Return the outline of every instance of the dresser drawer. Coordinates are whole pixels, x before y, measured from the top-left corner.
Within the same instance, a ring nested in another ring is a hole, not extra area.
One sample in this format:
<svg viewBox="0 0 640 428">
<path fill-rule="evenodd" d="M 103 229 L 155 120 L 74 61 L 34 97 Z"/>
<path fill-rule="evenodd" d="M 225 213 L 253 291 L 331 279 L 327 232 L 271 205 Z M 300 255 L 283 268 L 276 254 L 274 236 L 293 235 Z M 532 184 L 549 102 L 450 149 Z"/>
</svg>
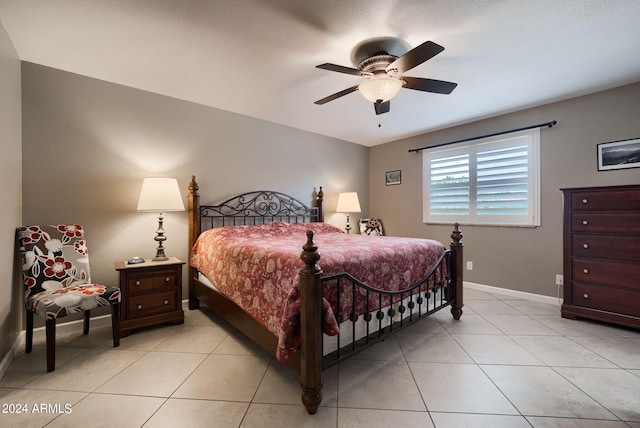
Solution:
<svg viewBox="0 0 640 428">
<path fill-rule="evenodd" d="M 126 310 L 128 315 L 127 318 L 131 319 L 143 317 L 151 315 L 174 311 L 178 309 L 177 302 L 178 304 L 176 291 L 163 291 L 165 292 L 160 292 L 130 297 L 126 299 Z"/>
<path fill-rule="evenodd" d="M 631 234 L 640 234 L 640 212 L 591 212 L 585 211 L 572 214 L 572 232 L 599 232 L 608 233 Z"/>
<path fill-rule="evenodd" d="M 640 290 L 640 263 L 603 260 L 574 258 L 572 265 L 572 278 L 576 281 L 586 283 L 611 285 Z"/>
<path fill-rule="evenodd" d="M 574 281 L 572 294 L 573 304 L 579 306 L 600 310 L 608 311 L 625 314 L 633 316 L 640 316 L 640 291 L 633 290 L 622 288 L 602 286 L 580 283 Z"/>
<path fill-rule="evenodd" d="M 601 191 L 577 191 L 572 194 L 572 210 L 577 211 L 589 210 L 618 211 L 640 211 L 640 191 L 636 189 L 625 189 L 623 190 Z"/>
<path fill-rule="evenodd" d="M 631 261 L 640 261 L 640 237 L 635 236 L 604 235 L 575 233 L 572 236 L 571 250 L 574 257 L 585 258 L 596 258 L 611 259 Z"/>
<path fill-rule="evenodd" d="M 126 290 L 128 294 L 133 294 L 176 287 L 178 274 L 177 270 L 173 268 L 168 268 L 168 269 L 144 271 L 138 271 L 128 272 L 126 275 L 125 284 Z"/>
</svg>

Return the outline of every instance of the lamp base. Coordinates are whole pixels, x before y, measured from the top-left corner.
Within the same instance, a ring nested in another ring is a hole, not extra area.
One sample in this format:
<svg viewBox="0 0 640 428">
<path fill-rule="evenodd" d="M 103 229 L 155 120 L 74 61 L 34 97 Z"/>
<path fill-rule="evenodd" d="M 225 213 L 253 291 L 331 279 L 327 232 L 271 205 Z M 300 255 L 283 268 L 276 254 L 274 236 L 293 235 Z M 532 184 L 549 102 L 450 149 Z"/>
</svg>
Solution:
<svg viewBox="0 0 640 428">
<path fill-rule="evenodd" d="M 164 248 L 162 244 L 167 238 L 164 236 L 163 221 L 163 215 L 161 212 L 158 219 L 159 221 L 159 225 L 154 238 L 155 241 L 158 242 L 158 245 L 155 257 L 151 260 L 156 261 L 165 261 L 170 259 L 165 255 Z"/>
<path fill-rule="evenodd" d="M 345 228 L 347 234 L 349 234 L 351 229 L 352 229 L 350 222 L 350 219 L 348 213 L 347 215 L 347 220 Z"/>
</svg>

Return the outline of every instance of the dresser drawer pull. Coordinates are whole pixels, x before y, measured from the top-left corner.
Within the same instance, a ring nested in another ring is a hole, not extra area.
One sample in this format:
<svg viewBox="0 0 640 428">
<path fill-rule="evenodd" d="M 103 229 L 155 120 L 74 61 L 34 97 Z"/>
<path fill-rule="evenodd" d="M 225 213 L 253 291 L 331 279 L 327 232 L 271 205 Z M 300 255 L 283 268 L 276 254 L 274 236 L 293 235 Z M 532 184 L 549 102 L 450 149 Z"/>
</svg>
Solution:
<svg viewBox="0 0 640 428">
<path fill-rule="evenodd" d="M 584 243 L 583 246 L 583 248 L 587 249 L 589 248 L 589 244 L 588 243 Z"/>
<path fill-rule="evenodd" d="M 589 299 L 589 294 L 585 293 L 583 295 L 584 300 L 585 299 Z"/>
<path fill-rule="evenodd" d="M 137 286 L 141 285 L 141 281 L 140 280 L 136 280 L 135 285 Z"/>
<path fill-rule="evenodd" d="M 588 274 L 589 273 L 589 269 L 588 268 L 584 268 L 583 271 L 584 274 Z"/>
<path fill-rule="evenodd" d="M 163 303 L 165 304 L 163 305 L 168 305 L 169 303 L 169 302 L 166 298 Z"/>
<path fill-rule="evenodd" d="M 587 204 L 588 202 L 588 201 L 585 197 L 582 201 L 583 204 Z"/>
<path fill-rule="evenodd" d="M 142 304 L 138 304 L 137 307 L 138 310 L 141 310 L 143 308 Z"/>
<path fill-rule="evenodd" d="M 170 282 L 170 277 L 167 276 L 165 279 L 165 283 L 166 281 L 167 283 Z"/>
<path fill-rule="evenodd" d="M 587 220 L 583 220 L 582 223 L 582 224 L 586 226 L 587 224 L 588 226 L 588 221 Z"/>
</svg>

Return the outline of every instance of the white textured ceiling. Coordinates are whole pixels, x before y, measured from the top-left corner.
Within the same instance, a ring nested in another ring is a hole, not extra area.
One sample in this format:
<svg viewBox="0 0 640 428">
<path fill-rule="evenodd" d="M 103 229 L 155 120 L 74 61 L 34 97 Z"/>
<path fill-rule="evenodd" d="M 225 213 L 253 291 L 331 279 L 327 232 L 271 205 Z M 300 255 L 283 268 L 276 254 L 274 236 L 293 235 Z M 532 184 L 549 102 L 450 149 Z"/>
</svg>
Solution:
<svg viewBox="0 0 640 428">
<path fill-rule="evenodd" d="M 486 117 L 630 83 L 640 81 L 640 0 L 201 0 L 0 0 L 0 19 L 23 60 L 222 109 L 369 146 Z M 356 92 L 319 107 L 314 101 L 358 83 L 362 78 L 314 68 L 326 62 L 352 67 L 350 53 L 359 42 L 376 37 L 399 37 L 413 47 L 429 39 L 445 47 L 445 51 L 404 75 L 457 82 L 458 86 L 450 96 L 403 89 L 391 102 L 391 112 L 376 117 L 373 106 Z"/>
</svg>

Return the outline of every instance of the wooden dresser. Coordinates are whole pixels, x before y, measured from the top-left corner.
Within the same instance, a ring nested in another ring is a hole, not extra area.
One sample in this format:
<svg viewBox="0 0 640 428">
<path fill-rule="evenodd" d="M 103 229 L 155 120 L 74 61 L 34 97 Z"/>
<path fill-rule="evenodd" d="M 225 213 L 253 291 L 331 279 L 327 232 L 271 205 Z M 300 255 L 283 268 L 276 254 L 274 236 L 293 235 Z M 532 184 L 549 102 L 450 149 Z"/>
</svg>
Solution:
<svg viewBox="0 0 640 428">
<path fill-rule="evenodd" d="M 185 262 L 173 257 L 166 261 L 148 261 L 138 264 L 128 264 L 124 261 L 116 262 L 115 267 L 120 275 L 121 305 L 120 314 L 120 333 L 122 337 L 127 336 L 132 330 L 166 322 L 180 324 L 184 322 L 184 313 L 182 309 L 182 266 Z"/>
<path fill-rule="evenodd" d="M 640 185 L 562 189 L 564 196 L 563 268 L 564 272 L 564 300 L 561 313 L 563 317 L 574 319 L 578 317 L 587 318 L 640 328 Z"/>
</svg>

